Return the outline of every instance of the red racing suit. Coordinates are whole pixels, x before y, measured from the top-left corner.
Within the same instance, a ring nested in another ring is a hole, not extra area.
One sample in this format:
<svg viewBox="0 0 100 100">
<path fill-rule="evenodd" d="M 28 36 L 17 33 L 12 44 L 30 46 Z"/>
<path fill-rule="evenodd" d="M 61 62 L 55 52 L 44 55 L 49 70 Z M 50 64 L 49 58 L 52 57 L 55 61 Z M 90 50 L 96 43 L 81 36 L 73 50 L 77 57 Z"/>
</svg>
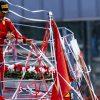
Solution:
<svg viewBox="0 0 100 100">
<path fill-rule="evenodd" d="M 4 71 L 5 73 L 4 63 L 3 50 L 4 39 L 6 39 L 7 32 L 12 32 L 15 36 L 15 38 L 19 39 L 23 39 L 23 42 L 26 42 L 26 37 L 22 36 L 14 26 L 14 25 L 10 19 L 6 18 L 2 19 L 4 20 L 0 20 L 0 80 L 3 81 L 4 79 Z M 3 88 L 3 83 L 2 86 Z"/>
</svg>

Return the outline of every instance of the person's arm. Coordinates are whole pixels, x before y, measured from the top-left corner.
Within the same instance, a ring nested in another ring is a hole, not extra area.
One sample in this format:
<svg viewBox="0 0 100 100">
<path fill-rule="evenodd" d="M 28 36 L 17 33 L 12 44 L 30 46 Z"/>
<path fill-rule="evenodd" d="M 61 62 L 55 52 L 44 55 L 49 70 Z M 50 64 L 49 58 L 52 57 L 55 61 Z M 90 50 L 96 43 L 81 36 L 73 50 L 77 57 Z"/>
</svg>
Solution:
<svg viewBox="0 0 100 100">
<path fill-rule="evenodd" d="M 10 32 L 9 34 L 8 32 L 8 36 L 12 35 L 13 34 L 14 35 L 16 39 L 23 39 L 24 43 L 26 42 L 26 37 L 22 36 L 20 32 L 16 29 L 14 25 L 9 18 L 8 20 L 7 18 L 7 26 Z"/>
<path fill-rule="evenodd" d="M 5 32 L 1 32 L 0 30 L 0 38 L 5 39 L 6 37 L 6 33 Z"/>
<path fill-rule="evenodd" d="M 8 22 L 10 33 L 11 31 L 11 35 L 13 35 L 14 35 L 16 39 L 23 39 L 23 43 L 27 43 L 31 44 L 32 43 L 32 39 L 28 39 L 24 36 L 16 29 L 14 25 L 11 21 L 10 19 Z M 14 36 L 12 36 L 12 37 L 13 37 Z"/>
</svg>

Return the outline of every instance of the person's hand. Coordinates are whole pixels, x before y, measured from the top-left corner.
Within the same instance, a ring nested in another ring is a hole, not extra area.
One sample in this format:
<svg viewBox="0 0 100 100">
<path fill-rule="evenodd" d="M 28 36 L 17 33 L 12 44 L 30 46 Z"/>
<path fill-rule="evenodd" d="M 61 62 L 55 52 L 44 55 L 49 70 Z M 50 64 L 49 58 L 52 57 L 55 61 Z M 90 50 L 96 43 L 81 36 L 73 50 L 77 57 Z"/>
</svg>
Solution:
<svg viewBox="0 0 100 100">
<path fill-rule="evenodd" d="M 32 45 L 33 41 L 32 39 L 26 39 L 26 43 L 30 45 Z"/>
<path fill-rule="evenodd" d="M 15 38 L 15 35 L 10 32 L 8 32 L 6 36 L 6 39 L 7 37 L 10 41 L 11 40 Z"/>
</svg>

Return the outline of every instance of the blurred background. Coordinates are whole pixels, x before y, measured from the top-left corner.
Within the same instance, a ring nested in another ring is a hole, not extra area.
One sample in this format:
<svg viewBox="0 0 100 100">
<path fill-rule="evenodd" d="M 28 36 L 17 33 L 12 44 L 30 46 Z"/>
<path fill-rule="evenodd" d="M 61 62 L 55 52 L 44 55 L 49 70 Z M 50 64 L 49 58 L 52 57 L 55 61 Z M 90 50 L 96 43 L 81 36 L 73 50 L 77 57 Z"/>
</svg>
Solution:
<svg viewBox="0 0 100 100">
<path fill-rule="evenodd" d="M 53 16 L 57 23 L 58 27 L 59 27 L 63 26 L 68 28 L 74 32 L 75 33 L 75 37 L 77 40 L 82 51 L 83 51 L 85 60 L 87 65 L 90 65 L 92 70 L 91 71 L 90 75 L 97 95 L 100 95 L 100 55 L 100 0 L 9 0 L 9 2 L 13 3 L 13 4 L 22 6 L 33 11 L 36 10 L 46 10 L 51 11 L 53 12 Z M 42 38 L 43 36 L 43 30 L 36 29 L 31 27 L 20 26 L 15 24 L 16 27 L 21 33 L 29 38 L 33 38 L 37 40 Z M 12 10 L 21 15 L 25 17 L 37 19 L 47 19 L 48 14 L 47 16 L 45 13 L 39 13 L 33 14 L 29 12 L 19 8 L 12 5 L 10 5 L 10 10 Z M 44 27 L 46 23 L 42 22 L 28 21 L 28 20 L 21 18 L 17 16 L 12 13 L 10 13 L 6 16 L 9 17 L 15 23 L 29 25 Z"/>
</svg>

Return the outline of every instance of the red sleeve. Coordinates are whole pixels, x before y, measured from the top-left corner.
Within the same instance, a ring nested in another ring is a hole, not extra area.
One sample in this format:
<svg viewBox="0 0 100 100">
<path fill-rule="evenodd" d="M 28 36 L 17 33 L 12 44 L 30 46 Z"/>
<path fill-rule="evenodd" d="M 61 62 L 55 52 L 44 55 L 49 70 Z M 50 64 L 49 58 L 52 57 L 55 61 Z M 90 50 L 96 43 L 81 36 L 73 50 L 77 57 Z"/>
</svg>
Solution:
<svg viewBox="0 0 100 100">
<path fill-rule="evenodd" d="M 21 33 L 16 29 L 14 25 L 11 21 L 10 18 L 8 21 L 7 19 L 7 24 L 10 31 L 14 34 L 16 39 L 23 39 L 23 42 L 26 43 L 26 37 L 21 35 Z"/>
<path fill-rule="evenodd" d="M 6 33 L 5 32 L 1 32 L 0 30 L 0 38 L 5 39 L 6 37 Z"/>
</svg>

